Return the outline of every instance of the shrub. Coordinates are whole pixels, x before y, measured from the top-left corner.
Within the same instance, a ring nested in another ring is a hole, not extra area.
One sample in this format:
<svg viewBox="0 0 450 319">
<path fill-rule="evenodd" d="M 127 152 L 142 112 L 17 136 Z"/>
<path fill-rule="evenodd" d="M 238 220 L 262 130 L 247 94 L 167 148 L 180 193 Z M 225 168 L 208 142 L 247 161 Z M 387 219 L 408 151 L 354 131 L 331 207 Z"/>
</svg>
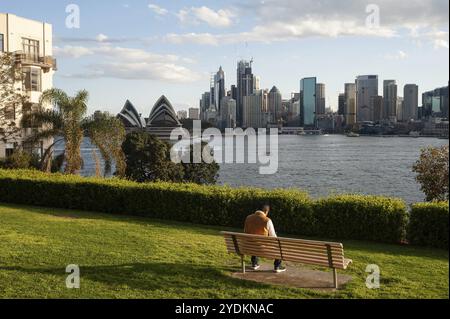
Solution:
<svg viewBox="0 0 450 319">
<path fill-rule="evenodd" d="M 448 249 L 449 247 L 449 202 L 441 202 L 439 203 L 422 203 L 413 205 L 411 210 L 410 223 L 408 229 L 408 239 L 411 244 L 427 246 Z"/>
<path fill-rule="evenodd" d="M 142 184 L 114 178 L 110 179 L 88 178 L 59 174 L 49 174 L 35 171 L 19 170 L 10 171 L 0 170 L 0 201 L 10 203 L 95 211 L 116 214 L 124 214 L 209 225 L 242 228 L 247 215 L 253 212 L 266 202 L 270 203 L 273 211 L 272 215 L 277 231 L 303 236 L 312 236 L 341 239 L 361 239 L 396 243 L 403 239 L 407 214 L 405 205 L 401 200 L 370 196 L 342 196 L 314 201 L 306 193 L 296 190 L 264 190 L 253 188 L 236 188 L 190 184 L 181 184 L 162 182 Z"/>
<path fill-rule="evenodd" d="M 385 242 L 401 242 L 405 237 L 405 231 L 408 220 L 408 215 L 405 203 L 402 200 L 377 196 L 345 195 L 317 200 L 314 208 L 317 221 L 317 233 L 326 234 L 331 238 L 370 240 Z"/>
</svg>

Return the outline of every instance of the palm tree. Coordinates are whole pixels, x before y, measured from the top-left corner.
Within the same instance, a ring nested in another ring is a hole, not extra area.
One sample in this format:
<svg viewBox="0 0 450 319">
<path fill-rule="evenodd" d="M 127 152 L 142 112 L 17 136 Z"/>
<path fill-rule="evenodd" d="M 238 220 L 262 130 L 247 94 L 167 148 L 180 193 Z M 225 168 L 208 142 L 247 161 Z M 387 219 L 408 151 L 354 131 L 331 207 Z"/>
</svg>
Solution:
<svg viewBox="0 0 450 319">
<path fill-rule="evenodd" d="M 85 117 L 87 110 L 88 92 L 84 90 L 77 92 L 75 96 L 71 97 L 61 90 L 57 89 L 51 89 L 44 92 L 40 99 L 38 110 L 24 115 L 22 119 L 22 126 L 31 127 L 39 127 L 40 129 L 34 131 L 26 141 L 33 144 L 43 139 L 55 138 L 54 142 L 46 150 L 41 160 L 41 169 L 50 172 L 53 156 L 54 147 L 58 144 L 64 142 L 66 148 L 58 161 L 66 163 L 64 171 L 69 174 L 77 174 L 83 166 L 83 160 L 81 154 L 81 145 L 84 137 L 88 137 L 99 150 L 105 162 L 105 175 L 110 171 L 112 161 L 115 161 L 118 175 L 122 176 L 125 171 L 125 156 L 120 148 L 126 136 L 125 130 L 121 121 L 108 113 L 97 113 L 90 117 Z M 49 103 L 56 106 L 53 110 L 47 110 L 42 106 Z"/>
</svg>

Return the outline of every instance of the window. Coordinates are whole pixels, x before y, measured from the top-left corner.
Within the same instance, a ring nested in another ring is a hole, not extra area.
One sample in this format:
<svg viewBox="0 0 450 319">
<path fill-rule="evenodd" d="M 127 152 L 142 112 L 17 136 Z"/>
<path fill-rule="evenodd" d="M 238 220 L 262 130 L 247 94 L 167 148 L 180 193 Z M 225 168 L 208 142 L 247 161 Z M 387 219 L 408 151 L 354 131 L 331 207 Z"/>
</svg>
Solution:
<svg viewBox="0 0 450 319">
<path fill-rule="evenodd" d="M 39 41 L 25 38 L 23 38 L 22 41 L 23 48 L 23 52 L 25 55 L 27 59 L 37 62 L 39 59 Z"/>
<path fill-rule="evenodd" d="M 39 106 L 38 104 L 30 103 L 26 103 L 23 105 L 22 112 L 24 114 L 30 114 L 39 110 Z M 27 120 L 26 124 L 24 121 L 23 126 L 23 128 L 27 129 L 30 128 L 40 128 L 35 124 L 37 123 L 29 122 Z"/>
<path fill-rule="evenodd" d="M 4 52 L 4 35 L 2 34 L 0 34 L 0 52 Z"/>
<path fill-rule="evenodd" d="M 40 69 L 27 67 L 28 68 L 23 68 L 23 79 L 24 81 L 23 86 L 23 90 L 28 91 L 36 91 L 40 92 L 41 90 L 41 71 Z"/>
<path fill-rule="evenodd" d="M 10 121 L 14 121 L 16 118 L 16 109 L 15 105 L 11 105 L 13 106 L 6 106 L 5 109 L 4 114 L 5 120 Z"/>
</svg>

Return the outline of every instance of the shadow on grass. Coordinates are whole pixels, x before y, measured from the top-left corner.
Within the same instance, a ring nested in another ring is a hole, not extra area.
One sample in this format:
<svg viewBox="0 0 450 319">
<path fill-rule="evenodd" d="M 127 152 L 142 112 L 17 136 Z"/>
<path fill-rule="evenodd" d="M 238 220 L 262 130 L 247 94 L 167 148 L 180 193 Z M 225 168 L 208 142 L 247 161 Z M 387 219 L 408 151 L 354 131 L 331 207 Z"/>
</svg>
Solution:
<svg viewBox="0 0 450 319">
<path fill-rule="evenodd" d="M 86 279 L 108 285 L 127 287 L 140 290 L 159 290 L 182 289 L 221 289 L 254 288 L 271 288 L 271 285 L 260 284 L 237 279 L 227 275 L 223 272 L 210 266 L 191 265 L 187 264 L 159 263 L 133 263 L 128 264 L 101 266 L 80 266 L 80 273 L 81 281 Z M 0 271 L 15 271 L 34 275 L 38 274 L 42 275 L 67 276 L 64 268 L 26 268 L 18 266 L 8 267 L 4 267 L 0 266 Z"/>
</svg>

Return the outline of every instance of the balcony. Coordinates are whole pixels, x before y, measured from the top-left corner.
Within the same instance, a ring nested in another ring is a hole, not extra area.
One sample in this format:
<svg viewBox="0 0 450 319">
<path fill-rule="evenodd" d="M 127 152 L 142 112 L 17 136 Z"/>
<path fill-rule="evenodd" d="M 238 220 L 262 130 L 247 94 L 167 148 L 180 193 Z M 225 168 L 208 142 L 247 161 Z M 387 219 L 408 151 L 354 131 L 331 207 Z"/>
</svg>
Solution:
<svg viewBox="0 0 450 319">
<path fill-rule="evenodd" d="M 57 63 L 56 59 L 50 56 L 44 56 L 42 57 L 26 54 L 20 51 L 16 51 L 18 52 L 15 52 L 15 62 L 23 66 L 34 66 L 41 67 L 45 73 L 50 71 L 51 70 L 56 71 L 57 69 Z"/>
</svg>

